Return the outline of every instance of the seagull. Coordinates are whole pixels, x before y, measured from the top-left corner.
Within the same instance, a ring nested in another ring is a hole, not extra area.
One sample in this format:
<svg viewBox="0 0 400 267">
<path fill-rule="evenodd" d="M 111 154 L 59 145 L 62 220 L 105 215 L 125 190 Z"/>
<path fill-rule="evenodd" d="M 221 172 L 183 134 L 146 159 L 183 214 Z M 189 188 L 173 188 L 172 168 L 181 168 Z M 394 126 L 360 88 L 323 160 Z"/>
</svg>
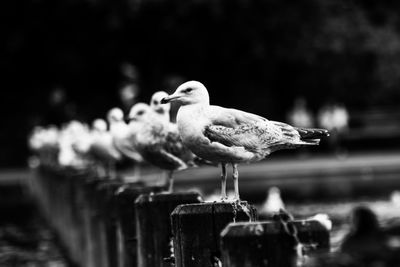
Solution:
<svg viewBox="0 0 400 267">
<path fill-rule="evenodd" d="M 285 206 L 283 201 L 281 197 L 280 190 L 278 187 L 272 186 L 274 187 L 269 188 L 267 197 L 262 206 L 260 213 L 267 215 L 269 215 L 280 212 L 280 210 L 285 210 Z"/>
<path fill-rule="evenodd" d="M 331 231 L 332 229 L 332 221 L 330 219 L 328 214 L 320 213 L 317 214 L 313 216 L 308 218 L 308 220 L 314 220 L 319 222 L 322 226 L 326 228 L 326 230 Z"/>
<path fill-rule="evenodd" d="M 37 155 L 41 164 L 50 166 L 54 166 L 58 164 L 57 160 L 59 152 L 59 141 L 60 131 L 55 125 L 51 125 L 47 127 L 36 126 L 32 131 L 28 140 L 28 144 L 30 149 Z"/>
<path fill-rule="evenodd" d="M 98 119 L 93 120 L 92 125 L 92 131 L 95 132 L 106 132 L 107 130 L 107 124 L 105 120 L 100 118 L 96 118 Z"/>
<path fill-rule="evenodd" d="M 179 86 L 173 94 L 163 98 L 162 103 L 176 102 L 180 105 L 177 116 L 178 129 L 183 142 L 198 157 L 221 164 L 222 171 L 221 178 L 221 198 L 226 200 L 226 165 L 231 164 L 233 168 L 233 175 L 235 195 L 235 200 L 240 201 L 238 181 L 238 164 L 258 161 L 263 159 L 271 153 L 278 150 L 294 148 L 305 145 L 318 145 L 320 138 L 330 135 L 326 129 L 315 129 L 297 128 L 282 122 L 271 121 L 260 116 L 235 109 L 225 108 L 210 104 L 209 94 L 205 86 L 197 81 L 189 81 Z"/>
<path fill-rule="evenodd" d="M 168 191 L 172 193 L 173 185 L 173 172 L 177 170 L 183 170 L 193 165 L 194 154 L 184 146 L 180 138 L 178 130 L 173 131 L 169 124 L 169 121 L 163 120 L 147 103 L 137 103 L 131 110 L 129 114 L 130 127 L 137 129 L 136 138 L 136 143 L 138 151 L 146 161 L 162 169 L 169 171 L 168 176 Z"/>
<path fill-rule="evenodd" d="M 170 112 L 171 106 L 169 103 L 163 104 L 161 103 L 162 99 L 168 96 L 168 95 L 169 94 L 164 91 L 159 91 L 154 93 L 152 97 L 150 102 L 150 106 L 155 112 L 161 120 L 165 123 L 168 130 L 171 133 L 175 136 L 174 139 L 180 139 L 178 128 L 176 123 L 170 121 Z M 216 166 L 213 163 L 198 157 L 194 154 L 190 156 L 191 160 L 191 164 L 193 164 L 193 166 L 201 166 L 205 165 L 212 166 Z"/>
<path fill-rule="evenodd" d="M 109 123 L 110 132 L 113 139 L 113 144 L 117 150 L 121 153 L 123 157 L 127 158 L 136 162 L 143 162 L 143 158 L 136 149 L 134 142 L 135 131 L 127 125 L 124 120 L 124 115 L 122 110 L 118 108 L 114 108 L 109 111 L 107 115 L 107 119 Z"/>
<path fill-rule="evenodd" d="M 152 95 L 150 103 L 150 107 L 158 114 L 159 114 L 160 118 L 167 122 L 170 122 L 170 111 L 171 105 L 169 104 L 161 104 L 161 100 L 169 95 L 164 91 L 159 91 L 157 92 L 156 92 Z"/>
<path fill-rule="evenodd" d="M 100 164 L 100 166 L 104 168 L 104 172 L 107 172 L 109 178 L 113 179 L 116 178 L 115 164 L 122 159 L 122 155 L 117 149 L 114 144 L 114 140 L 111 131 L 107 131 L 107 125 L 105 121 L 101 119 L 96 119 L 92 124 L 91 136 L 89 146 L 89 150 L 88 152 L 94 160 L 96 162 Z M 111 119 L 108 113 L 107 119 L 110 121 Z"/>
<path fill-rule="evenodd" d="M 58 140 L 59 145 L 58 162 L 60 166 L 65 167 L 71 167 L 79 169 L 85 168 L 87 165 L 87 161 L 79 154 L 75 152 L 74 146 L 80 138 L 88 133 L 88 129 L 86 125 L 78 121 L 73 120 L 62 126 Z"/>
</svg>

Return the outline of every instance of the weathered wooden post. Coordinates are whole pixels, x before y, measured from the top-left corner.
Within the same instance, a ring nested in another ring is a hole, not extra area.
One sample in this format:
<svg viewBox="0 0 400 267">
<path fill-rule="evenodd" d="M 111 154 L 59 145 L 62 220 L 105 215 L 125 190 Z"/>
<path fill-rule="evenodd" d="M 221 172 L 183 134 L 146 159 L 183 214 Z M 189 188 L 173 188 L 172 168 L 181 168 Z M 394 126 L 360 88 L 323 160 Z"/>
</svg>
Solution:
<svg viewBox="0 0 400 267">
<path fill-rule="evenodd" d="M 102 246 L 103 252 L 108 262 L 104 265 L 111 267 L 118 266 L 117 235 L 117 207 L 115 199 L 115 194 L 119 187 L 123 186 L 123 182 L 119 181 L 102 181 L 97 185 L 96 192 L 97 206 L 96 208 L 100 218 L 101 230 L 104 244 Z"/>
<path fill-rule="evenodd" d="M 284 267 L 293 267 L 297 258 L 299 253 L 322 252 L 329 252 L 329 231 L 318 221 L 312 220 L 288 221 L 286 225 L 279 221 L 252 222 L 250 223 L 231 223 L 222 231 L 221 236 L 222 266 L 231 267 L 253 266 Z"/>
<path fill-rule="evenodd" d="M 220 266 L 221 262 L 220 243 L 220 233 L 228 223 L 239 221 L 253 221 L 257 219 L 256 209 L 251 205 L 243 201 L 239 203 L 233 202 L 221 202 L 181 205 L 176 208 L 171 215 L 172 219 L 173 237 L 174 244 L 175 262 L 175 267 L 190 267 Z"/>
<path fill-rule="evenodd" d="M 85 185 L 85 197 L 87 213 L 85 214 L 89 217 L 85 219 L 87 225 L 88 231 L 87 235 L 88 242 L 89 240 L 88 246 L 89 244 L 88 250 L 90 254 L 90 260 L 91 266 L 101 267 L 106 266 L 105 264 L 107 260 L 104 254 L 104 246 L 103 248 L 105 238 L 104 235 L 104 231 L 102 231 L 102 226 L 101 217 L 97 209 L 97 195 L 96 191 L 97 187 L 101 181 L 97 179 L 88 180 Z"/>
<path fill-rule="evenodd" d="M 190 203 L 200 203 L 202 200 L 201 196 L 197 193 L 191 192 L 185 193 L 164 193 L 141 195 L 135 202 L 138 239 L 138 266 L 144 267 L 172 266 L 173 247 L 172 240 L 171 221 L 170 216 L 172 212 L 178 205 Z"/>
<path fill-rule="evenodd" d="M 72 257 L 75 258 L 75 262 L 80 265 L 86 264 L 87 260 L 87 249 L 88 245 L 85 238 L 84 211 L 84 195 L 83 188 L 85 179 L 90 176 L 90 172 L 85 171 L 70 172 L 66 178 L 67 188 L 64 189 L 67 190 L 67 202 L 65 203 L 66 209 L 64 212 L 68 211 L 69 223 L 69 228 L 70 242 L 68 245 L 70 246 L 70 250 L 73 255 Z"/>
<path fill-rule="evenodd" d="M 79 214 L 76 216 L 80 216 L 81 224 L 80 234 L 84 245 L 83 256 L 81 264 L 86 267 L 96 267 L 94 260 L 92 238 L 92 232 L 91 217 L 93 213 L 92 204 L 89 199 L 88 184 L 94 183 L 95 180 L 97 180 L 97 177 L 93 175 L 89 175 L 86 177 L 82 177 L 77 183 L 77 200 L 79 208 Z"/>
<path fill-rule="evenodd" d="M 125 184 L 118 188 L 115 194 L 117 209 L 117 228 L 118 250 L 118 267 L 132 267 L 137 265 L 137 242 L 136 227 L 135 204 L 137 197 L 142 194 L 156 193 L 166 189 L 160 186 L 154 186 L 148 187 L 141 184 L 129 183 L 131 184 Z"/>
</svg>

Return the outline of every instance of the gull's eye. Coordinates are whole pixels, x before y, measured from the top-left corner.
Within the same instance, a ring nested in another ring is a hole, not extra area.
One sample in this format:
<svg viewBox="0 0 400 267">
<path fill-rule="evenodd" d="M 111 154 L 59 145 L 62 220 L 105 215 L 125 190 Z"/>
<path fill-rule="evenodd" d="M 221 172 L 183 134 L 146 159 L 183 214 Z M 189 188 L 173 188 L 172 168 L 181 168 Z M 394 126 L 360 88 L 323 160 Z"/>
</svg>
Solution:
<svg viewBox="0 0 400 267">
<path fill-rule="evenodd" d="M 153 105 L 158 105 L 158 101 L 157 100 L 153 100 Z"/>
<path fill-rule="evenodd" d="M 137 115 L 140 116 L 144 114 L 144 111 L 142 110 L 140 111 L 139 112 L 138 110 Z"/>
<path fill-rule="evenodd" d="M 188 93 L 190 93 L 193 89 L 192 88 L 188 88 L 183 92 Z"/>
</svg>

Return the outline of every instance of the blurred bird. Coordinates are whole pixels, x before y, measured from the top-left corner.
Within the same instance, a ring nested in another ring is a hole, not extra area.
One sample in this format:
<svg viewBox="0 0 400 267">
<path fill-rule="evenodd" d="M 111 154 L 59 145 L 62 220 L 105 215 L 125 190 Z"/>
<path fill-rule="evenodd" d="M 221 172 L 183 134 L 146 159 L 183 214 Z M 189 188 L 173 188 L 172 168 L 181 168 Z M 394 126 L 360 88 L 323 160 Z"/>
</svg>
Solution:
<svg viewBox="0 0 400 267">
<path fill-rule="evenodd" d="M 150 107 L 158 114 L 159 114 L 163 121 L 170 122 L 170 111 L 171 105 L 169 104 L 161 104 L 161 100 L 169 95 L 165 92 L 163 91 L 159 91 L 157 92 L 156 92 L 152 95 L 150 103 Z"/>
<path fill-rule="evenodd" d="M 400 191 L 398 190 L 393 191 L 390 195 L 390 199 L 391 203 L 398 207 L 400 206 Z"/>
<path fill-rule="evenodd" d="M 97 166 L 98 171 L 101 172 L 101 176 L 108 176 L 108 178 L 112 179 L 116 178 L 116 173 L 115 166 L 116 162 L 122 159 L 122 155 L 117 149 L 114 144 L 114 140 L 111 131 L 107 131 L 106 127 L 106 122 L 101 119 L 97 119 L 92 123 L 92 128 L 88 152 L 94 161 Z M 107 118 L 110 122 L 112 120 L 111 116 L 107 116 Z"/>
<path fill-rule="evenodd" d="M 229 162 L 233 168 L 233 176 L 236 201 L 240 199 L 238 181 L 238 163 L 258 161 L 264 158 L 273 152 L 282 149 L 294 148 L 305 145 L 318 145 L 321 137 L 328 136 L 328 131 L 323 129 L 314 129 L 296 128 L 281 122 L 270 121 L 260 116 L 234 109 L 229 109 L 209 104 L 209 93 L 202 83 L 195 81 L 189 81 L 179 86 L 173 94 L 163 99 L 162 103 L 176 102 L 181 105 L 178 111 L 177 120 L 180 135 L 184 144 L 199 157 L 213 162 L 220 163 L 222 167 L 221 198 L 226 199 L 226 166 Z"/>
<path fill-rule="evenodd" d="M 194 155 L 182 143 L 178 131 L 172 131 L 169 122 L 160 117 L 150 106 L 144 103 L 137 103 L 131 110 L 129 114 L 130 126 L 137 130 L 136 137 L 136 141 L 137 149 L 145 160 L 161 169 L 168 170 L 168 184 L 169 192 L 172 192 L 173 188 L 173 172 L 177 170 L 182 170 L 194 165 L 193 162 Z"/>
<path fill-rule="evenodd" d="M 28 145 L 31 150 L 36 154 L 39 159 L 40 163 L 49 166 L 54 166 L 58 164 L 57 161 L 59 150 L 59 145 L 58 141 L 59 137 L 59 130 L 55 125 L 51 125 L 47 127 L 42 127 L 38 126 L 33 129 L 28 139 Z"/>
<path fill-rule="evenodd" d="M 113 143 L 115 147 L 121 154 L 121 156 L 127 158 L 136 162 L 143 162 L 143 158 L 135 148 L 135 143 L 134 138 L 135 140 L 136 131 L 132 127 L 128 127 L 124 120 L 124 115 L 122 110 L 118 108 L 112 108 L 108 113 L 107 117 L 109 122 L 110 128 L 110 132 L 113 138 Z"/>
<path fill-rule="evenodd" d="M 92 123 L 92 130 L 95 132 L 103 132 L 107 131 L 107 124 L 105 120 L 100 118 L 95 119 Z"/>
<path fill-rule="evenodd" d="M 280 210 L 285 210 L 285 206 L 283 202 L 281 197 L 279 188 L 277 187 L 271 187 L 268 191 L 268 193 L 267 197 L 262 206 L 260 210 L 260 214 L 269 215 L 280 212 Z"/>
<path fill-rule="evenodd" d="M 87 167 L 87 161 L 79 154 L 75 152 L 74 146 L 78 141 L 80 139 L 87 136 L 88 132 L 88 127 L 84 124 L 78 121 L 71 121 L 62 126 L 58 139 L 59 147 L 58 162 L 60 166 L 64 167 L 68 167 L 79 168 L 79 169 Z"/>
<path fill-rule="evenodd" d="M 332 229 L 332 221 L 330 219 L 328 214 L 320 213 L 319 213 L 307 219 L 310 220 L 314 220 L 319 222 L 329 231 L 333 230 Z"/>
<path fill-rule="evenodd" d="M 379 258 L 387 254 L 389 250 L 387 241 L 387 237 L 380 226 L 376 214 L 371 209 L 366 206 L 359 206 L 354 208 L 351 214 L 351 230 L 344 239 L 340 247 L 340 250 L 354 256 L 360 256 L 370 260 L 373 258 Z"/>
<path fill-rule="evenodd" d="M 75 143 L 73 147 L 76 152 L 86 157 L 91 163 L 91 167 L 93 167 L 96 172 L 98 177 L 103 177 L 110 176 L 114 175 L 110 169 L 110 161 L 118 160 L 118 154 L 111 149 L 111 152 L 107 153 L 109 144 L 111 139 L 110 135 L 107 131 L 107 124 L 105 120 L 98 118 L 92 122 L 91 128 L 87 136 L 84 135 L 79 138 L 78 142 Z"/>
</svg>

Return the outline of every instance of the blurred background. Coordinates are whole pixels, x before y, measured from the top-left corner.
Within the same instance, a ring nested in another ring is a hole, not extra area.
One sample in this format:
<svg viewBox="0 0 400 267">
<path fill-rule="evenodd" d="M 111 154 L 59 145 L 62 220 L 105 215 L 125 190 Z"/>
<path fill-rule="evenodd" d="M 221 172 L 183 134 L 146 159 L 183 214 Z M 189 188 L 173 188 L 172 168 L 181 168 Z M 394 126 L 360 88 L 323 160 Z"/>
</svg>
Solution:
<svg viewBox="0 0 400 267">
<path fill-rule="evenodd" d="M 400 167 L 400 21 L 398 1 L 349 0 L 301 1 L 275 0 L 122 0 L 118 1 L 104 0 L 31 0 L 13 1 L 7 0 L 0 3 L 0 15 L 3 40 L 0 45 L 0 72 L 3 78 L 0 93 L 0 110 L 2 117 L 0 136 L 0 180 L 2 185 L 25 178 L 28 154 L 27 137 L 33 126 L 54 124 L 58 126 L 73 119 L 89 123 L 98 117 L 104 118 L 110 108 L 117 106 L 127 112 L 131 105 L 139 101 L 147 102 L 154 91 L 164 90 L 170 93 L 186 80 L 200 80 L 209 90 L 212 104 L 241 109 L 275 120 L 287 122 L 297 126 L 328 128 L 333 135 L 313 150 L 281 151 L 262 163 L 241 168 L 241 187 L 244 198 L 261 205 L 270 186 L 280 187 L 284 200 L 291 202 L 288 209 L 304 216 L 329 210 L 341 227 L 335 226 L 341 238 L 347 229 L 344 222 L 356 202 L 336 203 L 358 198 L 374 198 L 368 205 L 382 218 L 392 218 L 399 205 Z M 205 168 L 177 174 L 177 186 L 184 189 L 199 185 L 210 195 L 219 187 L 218 168 Z M 46 248 L 51 239 L 47 229 L 33 230 L 42 234 L 40 241 L 51 255 L 59 255 L 60 251 Z M 4 205 L 8 207 L 4 214 L 18 214 L 14 206 Z M 334 201 L 335 204 L 321 205 L 320 199 Z M 310 203 L 299 207 L 296 201 Z M 13 226 L 11 233 L 22 230 Z M 20 194 L 8 193 L 12 198 Z"/>
<path fill-rule="evenodd" d="M 33 125 L 59 124 L 72 118 L 87 121 L 103 115 L 113 106 L 125 107 L 123 98 L 147 101 L 153 92 L 159 90 L 173 91 L 181 82 L 193 79 L 200 80 L 209 88 L 212 103 L 242 109 L 259 114 L 271 119 L 289 122 L 287 114 L 292 110 L 297 99 L 301 99 L 317 121 L 317 115 L 325 105 L 339 104 L 345 107 L 349 115 L 348 145 L 365 149 L 398 148 L 400 133 L 400 110 L 398 104 L 400 100 L 400 18 L 397 12 L 400 4 L 395 1 L 283 1 L 279 0 L 255 1 L 250 0 L 218 1 L 199 0 L 185 1 L 126 0 L 120 1 L 96 0 L 66 0 L 62 1 L 28 0 L 22 1 L 1 1 L 0 11 L 3 22 L 0 69 L 3 77 L 0 108 L 3 115 L 0 143 L 0 167 L 25 166 L 27 152 L 26 137 Z"/>
</svg>

